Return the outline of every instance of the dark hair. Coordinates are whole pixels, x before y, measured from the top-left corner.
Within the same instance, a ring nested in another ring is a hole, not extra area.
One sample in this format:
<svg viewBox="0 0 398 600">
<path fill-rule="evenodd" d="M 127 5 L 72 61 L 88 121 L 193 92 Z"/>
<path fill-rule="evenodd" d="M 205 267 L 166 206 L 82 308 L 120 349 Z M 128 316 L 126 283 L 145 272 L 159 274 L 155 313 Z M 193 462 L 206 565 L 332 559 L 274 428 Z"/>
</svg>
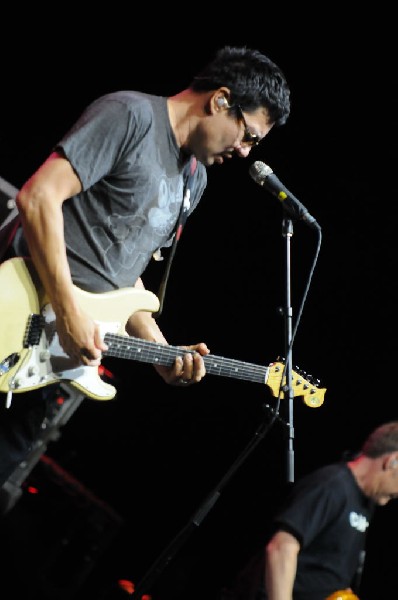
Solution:
<svg viewBox="0 0 398 600">
<path fill-rule="evenodd" d="M 398 451 L 398 421 L 394 421 L 382 425 L 375 429 L 368 437 L 364 443 L 362 449 L 363 454 L 371 458 L 378 458 L 384 454 Z"/>
<path fill-rule="evenodd" d="M 244 47 L 233 47 L 227 46 L 217 51 L 213 60 L 192 80 L 190 88 L 197 92 L 214 90 L 223 86 L 228 87 L 231 92 L 230 103 L 232 107 L 239 105 L 245 110 L 249 112 L 253 111 L 260 107 L 266 107 L 273 125 L 284 125 L 290 113 L 290 91 L 285 76 L 277 65 L 265 55 L 258 51 Z"/>
</svg>

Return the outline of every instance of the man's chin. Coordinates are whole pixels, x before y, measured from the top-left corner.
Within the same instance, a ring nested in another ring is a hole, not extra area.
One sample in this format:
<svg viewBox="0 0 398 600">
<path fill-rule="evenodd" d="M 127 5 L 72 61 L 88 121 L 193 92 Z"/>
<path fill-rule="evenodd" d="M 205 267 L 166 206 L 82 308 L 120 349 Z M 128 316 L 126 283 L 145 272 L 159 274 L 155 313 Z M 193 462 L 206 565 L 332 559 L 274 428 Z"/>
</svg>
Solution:
<svg viewBox="0 0 398 600">
<path fill-rule="evenodd" d="M 216 155 L 207 155 L 205 158 L 201 159 L 203 160 L 199 159 L 206 167 L 213 166 L 211 165 L 216 164 L 220 165 L 223 164 L 224 160 L 224 156 L 218 154 Z"/>
</svg>

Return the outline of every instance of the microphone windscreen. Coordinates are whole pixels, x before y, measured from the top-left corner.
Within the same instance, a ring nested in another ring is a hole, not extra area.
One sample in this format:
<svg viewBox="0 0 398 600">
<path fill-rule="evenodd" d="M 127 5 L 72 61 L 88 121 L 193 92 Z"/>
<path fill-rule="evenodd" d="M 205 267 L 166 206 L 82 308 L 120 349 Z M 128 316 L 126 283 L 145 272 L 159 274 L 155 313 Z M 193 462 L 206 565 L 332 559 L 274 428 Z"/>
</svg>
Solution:
<svg viewBox="0 0 398 600">
<path fill-rule="evenodd" d="M 260 161 L 256 161 L 250 166 L 249 172 L 254 181 L 260 185 L 263 185 L 266 178 L 273 173 L 272 169 L 264 163 Z"/>
</svg>

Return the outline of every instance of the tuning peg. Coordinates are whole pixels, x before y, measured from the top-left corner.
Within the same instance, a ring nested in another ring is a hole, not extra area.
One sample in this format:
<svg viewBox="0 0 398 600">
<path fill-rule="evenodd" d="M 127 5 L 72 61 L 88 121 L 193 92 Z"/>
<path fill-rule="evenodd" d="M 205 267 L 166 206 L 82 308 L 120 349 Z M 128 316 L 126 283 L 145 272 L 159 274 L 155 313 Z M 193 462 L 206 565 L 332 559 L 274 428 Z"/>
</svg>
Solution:
<svg viewBox="0 0 398 600">
<path fill-rule="evenodd" d="M 317 378 L 312 375 L 309 375 L 308 377 L 311 383 L 315 386 L 319 387 L 320 383 L 320 379 Z"/>
</svg>

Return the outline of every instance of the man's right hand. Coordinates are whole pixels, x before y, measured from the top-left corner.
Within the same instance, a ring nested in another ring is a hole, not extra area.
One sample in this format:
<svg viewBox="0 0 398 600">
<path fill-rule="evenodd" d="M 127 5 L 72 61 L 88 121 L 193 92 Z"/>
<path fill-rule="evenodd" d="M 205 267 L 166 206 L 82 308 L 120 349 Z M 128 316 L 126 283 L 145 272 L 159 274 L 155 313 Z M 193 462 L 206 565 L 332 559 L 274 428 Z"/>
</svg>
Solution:
<svg viewBox="0 0 398 600">
<path fill-rule="evenodd" d="M 72 358 L 88 366 L 97 366 L 101 363 L 102 355 L 108 348 L 101 336 L 99 325 L 90 317 L 84 311 L 73 317 L 67 315 L 57 316 L 56 323 L 56 327 L 60 344 L 65 352 Z"/>
</svg>

